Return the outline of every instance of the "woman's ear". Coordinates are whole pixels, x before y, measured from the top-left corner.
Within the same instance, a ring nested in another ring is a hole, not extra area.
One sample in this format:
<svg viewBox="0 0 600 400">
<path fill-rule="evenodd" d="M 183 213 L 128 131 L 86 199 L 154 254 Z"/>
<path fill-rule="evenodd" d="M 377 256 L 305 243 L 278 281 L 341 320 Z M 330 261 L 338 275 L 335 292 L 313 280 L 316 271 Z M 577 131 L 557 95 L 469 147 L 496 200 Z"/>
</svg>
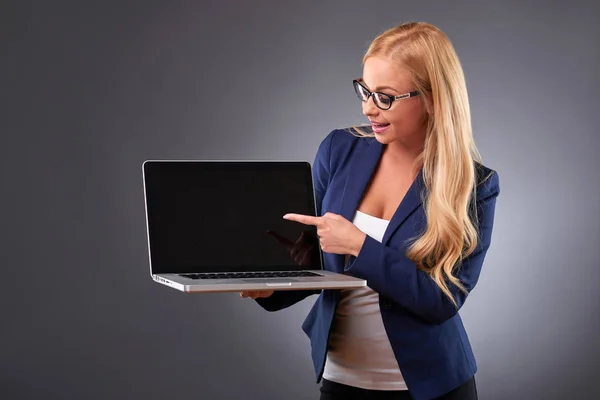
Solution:
<svg viewBox="0 0 600 400">
<path fill-rule="evenodd" d="M 427 114 L 430 116 L 433 114 L 433 110 L 432 95 L 431 91 L 426 90 L 421 92 L 421 101 L 425 109 Z"/>
</svg>

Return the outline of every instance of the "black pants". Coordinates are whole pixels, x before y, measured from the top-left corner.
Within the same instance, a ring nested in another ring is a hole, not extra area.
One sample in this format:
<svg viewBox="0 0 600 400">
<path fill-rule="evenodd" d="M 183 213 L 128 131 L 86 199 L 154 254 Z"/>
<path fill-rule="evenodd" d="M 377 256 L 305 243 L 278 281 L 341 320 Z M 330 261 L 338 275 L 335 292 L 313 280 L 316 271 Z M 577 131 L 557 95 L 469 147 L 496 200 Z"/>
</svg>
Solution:
<svg viewBox="0 0 600 400">
<path fill-rule="evenodd" d="M 320 400 L 412 400 L 413 398 L 408 391 L 387 391 L 369 390 L 345 385 L 323 379 L 320 391 Z M 436 399 L 437 400 L 478 400 L 474 376 L 468 381 L 450 392 Z"/>
</svg>

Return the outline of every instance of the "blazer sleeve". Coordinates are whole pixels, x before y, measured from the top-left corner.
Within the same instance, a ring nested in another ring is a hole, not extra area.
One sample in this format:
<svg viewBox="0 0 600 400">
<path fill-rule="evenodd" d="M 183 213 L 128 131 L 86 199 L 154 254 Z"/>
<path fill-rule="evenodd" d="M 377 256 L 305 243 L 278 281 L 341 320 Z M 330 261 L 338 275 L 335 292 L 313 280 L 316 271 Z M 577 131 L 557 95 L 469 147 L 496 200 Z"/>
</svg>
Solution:
<svg viewBox="0 0 600 400">
<path fill-rule="evenodd" d="M 330 157 L 333 138 L 335 131 L 332 131 L 319 145 L 313 164 L 312 169 L 316 208 L 316 212 L 320 217 L 322 210 L 322 201 L 328 186 L 329 182 L 331 168 L 330 167 Z M 277 311 L 289 307 L 311 295 L 316 294 L 320 294 L 322 290 L 276 290 L 272 295 L 267 298 L 259 298 L 254 300 L 267 311 Z"/>
<path fill-rule="evenodd" d="M 468 296 L 453 285 L 448 286 L 459 307 L 454 306 L 429 275 L 425 272 L 418 270 L 415 264 L 400 250 L 386 246 L 367 235 L 359 254 L 351 259 L 345 268 L 346 273 L 367 280 L 369 286 L 379 294 L 431 323 L 440 324 L 453 317 L 459 311 Z M 485 184 L 478 188 L 477 199 L 479 238 L 478 244 L 474 252 L 463 260 L 458 273 L 458 278 L 468 291 L 474 288 L 479 278 L 485 256 L 490 245 L 493 227 L 496 200 L 499 193 L 499 178 L 495 171 L 489 178 Z"/>
</svg>

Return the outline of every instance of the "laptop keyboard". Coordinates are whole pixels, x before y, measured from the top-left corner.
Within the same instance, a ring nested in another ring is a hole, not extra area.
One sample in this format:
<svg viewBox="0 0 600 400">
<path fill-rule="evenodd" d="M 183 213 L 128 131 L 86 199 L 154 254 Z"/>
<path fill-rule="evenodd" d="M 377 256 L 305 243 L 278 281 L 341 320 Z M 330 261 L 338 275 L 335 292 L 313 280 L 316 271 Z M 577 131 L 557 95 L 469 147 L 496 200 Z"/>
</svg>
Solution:
<svg viewBox="0 0 600 400">
<path fill-rule="evenodd" d="M 309 271 L 286 271 L 284 272 L 242 272 L 244 273 L 237 272 L 215 273 L 202 273 L 180 274 L 180 276 L 195 279 L 236 279 L 245 278 L 243 279 L 252 278 L 270 278 L 293 277 L 308 277 L 323 276 Z"/>
</svg>

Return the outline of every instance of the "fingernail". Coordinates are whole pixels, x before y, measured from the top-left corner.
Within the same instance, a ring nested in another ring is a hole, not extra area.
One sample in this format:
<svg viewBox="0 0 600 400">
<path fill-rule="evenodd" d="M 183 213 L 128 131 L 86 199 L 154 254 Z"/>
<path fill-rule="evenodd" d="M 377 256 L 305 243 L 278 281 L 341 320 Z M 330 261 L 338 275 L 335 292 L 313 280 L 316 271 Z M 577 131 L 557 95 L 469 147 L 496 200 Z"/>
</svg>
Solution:
<svg viewBox="0 0 600 400">
<path fill-rule="evenodd" d="M 287 215 L 286 213 L 283 217 L 283 219 L 288 219 L 289 217 L 288 213 Z"/>
</svg>

